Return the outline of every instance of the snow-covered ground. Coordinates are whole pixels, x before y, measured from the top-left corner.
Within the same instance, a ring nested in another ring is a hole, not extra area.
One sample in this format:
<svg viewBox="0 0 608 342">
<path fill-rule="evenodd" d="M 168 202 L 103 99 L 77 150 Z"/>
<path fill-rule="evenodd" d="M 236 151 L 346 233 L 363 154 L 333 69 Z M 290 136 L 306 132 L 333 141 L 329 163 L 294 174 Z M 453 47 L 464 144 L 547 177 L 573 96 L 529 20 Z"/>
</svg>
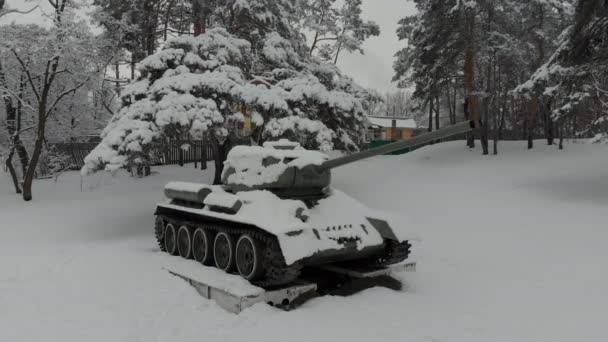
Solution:
<svg viewBox="0 0 608 342">
<path fill-rule="evenodd" d="M 238 341 L 353 341 L 446 342 L 605 341 L 608 337 L 608 226 L 608 146 L 568 144 L 566 152 L 543 146 L 527 152 L 523 143 L 503 143 L 500 156 L 482 157 L 478 151 L 468 151 L 459 142 L 429 147 L 406 156 L 377 158 L 340 169 L 334 174 L 335 186 L 372 207 L 409 215 L 411 227 L 424 241 L 417 246 L 418 273 L 398 275 L 406 281 L 409 290 L 400 293 L 378 287 L 347 298 L 325 297 L 312 300 L 294 312 L 283 312 L 260 304 L 237 316 L 227 313 L 161 268 L 169 258 L 158 251 L 152 233 L 154 203 L 163 199 L 163 185 L 170 180 L 209 181 L 212 173 L 174 167 L 156 168 L 159 173 L 145 179 L 97 174 L 84 179 L 83 185 L 77 172 L 63 175 L 57 180 L 40 181 L 35 184 L 35 202 L 25 204 L 12 194 L 8 178 L 0 174 L 0 341 Z"/>
</svg>

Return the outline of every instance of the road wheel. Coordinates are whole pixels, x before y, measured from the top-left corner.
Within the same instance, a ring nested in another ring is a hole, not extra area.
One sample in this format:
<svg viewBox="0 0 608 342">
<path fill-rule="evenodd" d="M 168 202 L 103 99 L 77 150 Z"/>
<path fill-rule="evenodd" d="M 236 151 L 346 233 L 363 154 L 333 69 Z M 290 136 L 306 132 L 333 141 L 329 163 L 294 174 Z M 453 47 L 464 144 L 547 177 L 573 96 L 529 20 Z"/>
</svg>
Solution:
<svg viewBox="0 0 608 342">
<path fill-rule="evenodd" d="M 236 245 L 236 260 L 235 260 L 237 269 L 240 275 L 244 278 L 251 281 L 256 280 L 263 274 L 263 263 L 261 262 L 262 252 L 261 243 L 257 240 L 246 234 L 240 237 Z"/>
<path fill-rule="evenodd" d="M 211 248 L 211 238 L 210 234 L 206 229 L 199 227 L 194 232 L 192 240 L 192 251 L 194 259 L 199 262 L 205 265 L 210 265 L 213 259 L 212 256 L 213 252 Z"/>
<path fill-rule="evenodd" d="M 226 272 L 230 272 L 234 268 L 235 260 L 235 248 L 234 239 L 228 234 L 224 232 L 219 232 L 216 236 L 214 240 L 213 252 L 216 267 Z"/>
<path fill-rule="evenodd" d="M 192 233 L 191 229 L 186 226 L 181 226 L 178 231 L 177 239 L 177 243 L 178 251 L 180 256 L 186 259 L 192 259 Z"/>
<path fill-rule="evenodd" d="M 164 243 L 166 252 L 172 255 L 177 255 L 177 232 L 175 226 L 172 224 L 167 224 L 165 228 L 164 237 Z"/>
</svg>

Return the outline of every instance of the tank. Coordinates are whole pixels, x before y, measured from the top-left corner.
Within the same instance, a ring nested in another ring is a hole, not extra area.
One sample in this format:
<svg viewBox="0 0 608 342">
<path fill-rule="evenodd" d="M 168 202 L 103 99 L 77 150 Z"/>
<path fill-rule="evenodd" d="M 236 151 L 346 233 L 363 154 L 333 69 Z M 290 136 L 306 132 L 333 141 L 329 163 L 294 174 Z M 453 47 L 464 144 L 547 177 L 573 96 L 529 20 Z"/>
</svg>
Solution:
<svg viewBox="0 0 608 342">
<path fill-rule="evenodd" d="M 414 237 L 409 234 L 404 222 L 370 208 L 331 186 L 331 170 L 367 158 L 421 145 L 473 130 L 474 124 L 466 122 L 402 141 L 333 159 L 318 151 L 305 150 L 298 144 L 284 140 L 266 143 L 262 146 L 238 146 L 232 149 L 227 158 L 222 176 L 223 184 L 217 186 L 193 183 L 171 182 L 165 186 L 166 202 L 158 204 L 156 210 L 155 233 L 158 244 L 162 251 L 242 276 L 253 284 L 266 288 L 284 285 L 295 281 L 303 268 L 333 264 L 348 264 L 352 266 L 386 266 L 402 262 L 408 258 Z"/>
</svg>

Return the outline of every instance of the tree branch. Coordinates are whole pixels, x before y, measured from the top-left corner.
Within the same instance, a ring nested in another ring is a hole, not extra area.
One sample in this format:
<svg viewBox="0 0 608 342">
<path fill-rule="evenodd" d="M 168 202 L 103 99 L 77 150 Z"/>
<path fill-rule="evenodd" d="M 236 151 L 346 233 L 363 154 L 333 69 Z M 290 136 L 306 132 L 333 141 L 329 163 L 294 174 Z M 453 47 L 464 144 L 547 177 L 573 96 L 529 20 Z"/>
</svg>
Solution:
<svg viewBox="0 0 608 342">
<path fill-rule="evenodd" d="M 27 127 L 15 132 L 12 137 L 13 139 L 17 137 L 21 134 L 29 130 L 31 130 L 37 127 L 36 125 L 32 125 L 32 126 Z"/>
<path fill-rule="evenodd" d="M 37 4 L 36 6 L 28 10 L 23 11 L 15 9 L 10 9 L 2 11 L 0 11 L 0 17 L 10 14 L 28 14 L 32 12 L 38 8 L 39 7 Z"/>
<path fill-rule="evenodd" d="M 102 105 L 106 111 L 108 111 L 113 117 L 115 114 L 114 112 L 105 101 L 101 101 L 102 103 Z"/>
<path fill-rule="evenodd" d="M 11 50 L 21 66 L 27 77 L 33 92 L 36 97 L 37 101 L 40 102 L 41 98 L 39 93 L 38 90 L 35 85 L 31 74 L 26 65 L 20 57 L 18 53 L 13 49 L 11 49 Z"/>
<path fill-rule="evenodd" d="M 6 86 L 2 86 L 4 87 L 0 87 L 0 93 L 4 92 L 6 94 L 12 99 L 16 99 L 22 106 L 31 110 L 35 113 L 35 109 L 30 105 L 23 99 L 22 93 L 17 93 Z"/>
<path fill-rule="evenodd" d="M 57 70 L 59 61 L 59 56 L 54 56 L 52 59 L 48 60 L 45 72 L 45 78 L 44 82 L 45 86 L 49 86 L 49 87 L 53 84 L 57 74 Z M 51 63 L 52 63 L 54 62 L 53 66 L 51 68 Z"/>
<path fill-rule="evenodd" d="M 58 96 L 53 103 L 49 108 L 46 114 L 46 118 L 48 118 L 52 113 L 54 109 L 64 97 L 70 94 L 74 93 L 88 82 L 89 79 L 85 80 L 85 81 L 80 83 L 74 87 L 66 91 L 65 91 Z"/>
</svg>

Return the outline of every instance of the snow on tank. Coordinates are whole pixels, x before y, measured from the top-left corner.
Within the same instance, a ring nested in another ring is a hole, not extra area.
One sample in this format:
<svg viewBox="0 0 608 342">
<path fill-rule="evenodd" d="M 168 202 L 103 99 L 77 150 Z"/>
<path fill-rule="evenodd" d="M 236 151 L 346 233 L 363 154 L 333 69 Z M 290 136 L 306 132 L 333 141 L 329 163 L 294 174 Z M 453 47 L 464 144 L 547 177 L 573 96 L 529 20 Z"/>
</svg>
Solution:
<svg viewBox="0 0 608 342">
<path fill-rule="evenodd" d="M 204 201 L 205 205 L 198 208 L 185 208 L 177 203 L 170 202 L 158 205 L 162 207 L 229 222 L 254 226 L 277 237 L 286 262 L 290 264 L 320 252 L 330 250 L 339 251 L 348 248 L 358 252 L 368 247 L 381 245 L 387 234 L 396 241 L 409 241 L 417 239 L 405 230 L 390 228 L 404 225 L 403 217 L 396 220 L 386 220 L 386 215 L 369 208 L 337 189 L 330 189 L 327 198 L 321 199 L 313 208 L 308 208 L 301 200 L 281 199 L 269 191 L 257 190 L 240 192 L 233 195 L 222 191 L 211 193 Z M 236 211 L 230 211 L 229 208 L 234 208 L 238 204 Z M 192 184 L 191 188 L 196 190 L 196 184 Z"/>
<path fill-rule="evenodd" d="M 228 191 L 234 192 L 265 189 L 279 190 L 284 189 L 292 189 L 283 195 L 289 198 L 291 192 L 296 198 L 299 194 L 307 193 L 320 195 L 320 191 L 329 184 L 329 173 L 312 172 L 329 159 L 323 152 L 306 150 L 300 144 L 286 140 L 281 140 L 276 142 L 266 142 L 263 147 L 257 146 L 236 146 L 229 153 L 226 161 L 222 178 L 223 183 Z M 301 181 L 302 175 L 312 173 L 305 182 Z M 298 191 L 309 187 L 309 191 Z"/>
</svg>

